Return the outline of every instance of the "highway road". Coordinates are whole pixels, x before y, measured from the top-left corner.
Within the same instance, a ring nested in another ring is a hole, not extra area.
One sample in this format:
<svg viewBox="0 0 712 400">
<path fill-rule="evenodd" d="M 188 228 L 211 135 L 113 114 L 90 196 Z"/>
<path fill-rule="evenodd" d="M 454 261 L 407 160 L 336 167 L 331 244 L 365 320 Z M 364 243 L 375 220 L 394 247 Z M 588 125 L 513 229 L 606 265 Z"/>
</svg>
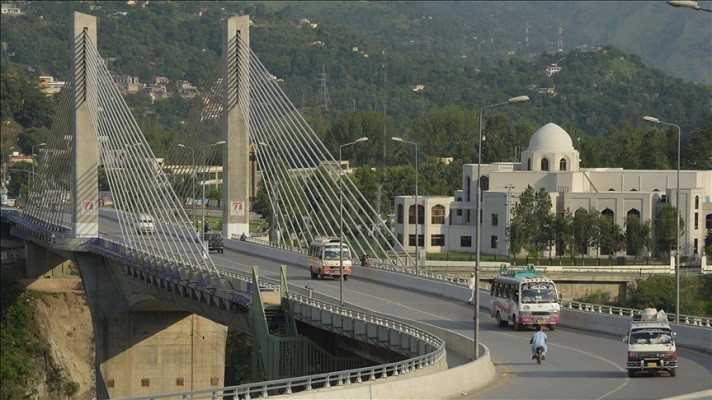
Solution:
<svg viewBox="0 0 712 400">
<path fill-rule="evenodd" d="M 656 377 L 642 374 L 630 379 L 625 370 L 626 346 L 620 337 L 579 331 L 559 327 L 554 331 L 545 331 L 549 338 L 549 351 L 546 362 L 538 366 L 530 357 L 529 340 L 534 331 L 515 331 L 510 328 L 500 328 L 486 312 L 480 314 L 481 341 L 489 348 L 498 372 L 498 379 L 479 391 L 462 394 L 462 398 L 491 399 L 652 399 L 672 397 L 712 388 L 712 356 L 697 351 L 678 348 L 679 366 L 677 378 L 664 374 Z M 393 316 L 427 323 L 458 332 L 473 338 L 473 305 L 406 290 L 353 277 L 344 283 L 344 301 Z M 250 273 L 253 265 L 258 265 L 260 277 L 278 280 L 280 263 L 224 249 L 224 254 L 210 254 L 216 264 L 237 272 Z M 339 280 L 311 280 L 305 266 L 288 265 L 287 271 L 289 284 L 300 288 L 308 285 L 317 292 L 339 299 Z M 101 218 L 100 232 L 118 234 L 117 221 Z"/>
<path fill-rule="evenodd" d="M 629 379 L 625 369 L 626 347 L 621 337 L 583 332 L 559 327 L 554 331 L 544 331 L 549 337 L 549 354 L 542 365 L 537 365 L 530 357 L 529 340 L 534 331 L 515 331 L 510 328 L 500 328 L 486 312 L 480 314 L 481 328 L 481 340 L 490 350 L 498 371 L 498 378 L 485 388 L 476 392 L 463 394 L 462 398 L 495 399 L 651 399 L 671 397 L 712 388 L 712 356 L 694 350 L 678 349 L 679 365 L 678 376 L 673 378 L 664 373 L 655 377 L 643 374 Z M 352 277 L 344 285 L 344 301 L 397 317 L 428 323 L 452 330 L 469 337 L 473 336 L 473 307 L 464 302 L 457 302 L 439 297 L 414 292 Z M 224 254 L 211 254 L 216 264 L 238 271 L 249 272 L 253 265 L 258 265 L 260 276 L 277 280 L 280 263 L 226 250 Z M 311 280 L 304 266 L 289 265 L 287 271 L 289 284 L 299 287 L 310 286 L 316 291 L 335 298 L 339 297 L 339 280 Z"/>
</svg>

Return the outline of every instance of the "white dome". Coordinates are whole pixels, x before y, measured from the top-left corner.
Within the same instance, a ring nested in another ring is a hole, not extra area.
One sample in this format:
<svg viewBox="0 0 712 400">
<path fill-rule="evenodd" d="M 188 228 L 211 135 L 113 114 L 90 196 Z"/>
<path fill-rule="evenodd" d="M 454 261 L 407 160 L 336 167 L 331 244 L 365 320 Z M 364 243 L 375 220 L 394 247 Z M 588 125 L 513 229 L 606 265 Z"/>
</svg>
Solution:
<svg viewBox="0 0 712 400">
<path fill-rule="evenodd" d="M 528 149 L 530 151 L 543 151 L 547 152 L 560 151 L 571 151 L 575 150 L 570 137 L 567 132 L 557 125 L 553 123 L 548 123 L 537 130 L 532 136 L 529 142 Z"/>
</svg>

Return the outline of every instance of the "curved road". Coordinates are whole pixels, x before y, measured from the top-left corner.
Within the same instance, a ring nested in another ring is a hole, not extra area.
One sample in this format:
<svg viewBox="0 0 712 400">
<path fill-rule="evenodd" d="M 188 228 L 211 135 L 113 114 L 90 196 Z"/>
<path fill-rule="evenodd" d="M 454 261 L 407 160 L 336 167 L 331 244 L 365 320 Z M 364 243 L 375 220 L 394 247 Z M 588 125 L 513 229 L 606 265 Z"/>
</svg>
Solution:
<svg viewBox="0 0 712 400">
<path fill-rule="evenodd" d="M 655 377 L 641 374 L 634 378 L 628 378 L 625 368 L 626 346 L 619 337 L 584 332 L 563 328 L 545 332 L 549 337 L 549 351 L 547 359 L 541 366 L 530 359 L 529 340 L 533 332 L 501 328 L 483 311 L 480 316 L 481 340 L 491 351 L 499 377 L 487 387 L 476 392 L 463 394 L 463 398 L 510 399 L 647 399 L 671 397 L 712 388 L 712 356 L 692 350 L 678 349 L 679 368 L 677 377 L 673 378 L 665 374 Z M 473 307 L 465 303 L 405 290 L 352 277 L 344 285 L 344 301 L 394 316 L 428 323 L 452 330 L 469 337 L 473 336 Z M 280 263 L 227 250 L 224 254 L 212 254 L 215 263 L 239 271 L 250 272 L 253 265 L 258 265 L 260 276 L 277 280 Z M 319 292 L 335 298 L 339 298 L 339 282 L 335 280 L 311 280 L 304 266 L 289 265 L 287 271 L 289 284 L 299 287 L 309 286 Z"/>
<path fill-rule="evenodd" d="M 539 366 L 530 358 L 529 339 L 534 332 L 500 328 L 486 311 L 480 315 L 480 333 L 482 343 L 489 347 L 493 361 L 497 367 L 498 377 L 486 387 L 475 392 L 463 393 L 462 398 L 507 399 L 654 399 L 678 396 L 710 389 L 712 385 L 712 356 L 697 351 L 678 348 L 679 370 L 676 378 L 665 374 L 655 377 L 643 374 L 629 379 L 625 370 L 626 346 L 619 337 L 579 331 L 560 327 L 553 331 L 544 331 L 548 336 L 549 350 L 547 360 Z M 431 295 L 410 291 L 352 277 L 344 285 L 344 301 L 386 314 L 427 323 L 451 330 L 469 337 L 473 337 L 473 306 Z M 253 265 L 259 266 L 259 276 L 278 280 L 281 263 L 227 250 L 223 254 L 211 254 L 216 265 L 250 274 Z M 318 292 L 339 299 L 339 280 L 311 280 L 305 266 L 288 265 L 287 272 L 289 284 L 298 287 L 309 286 Z M 102 218 L 101 229 L 103 233 L 118 233 L 118 223 Z"/>
</svg>

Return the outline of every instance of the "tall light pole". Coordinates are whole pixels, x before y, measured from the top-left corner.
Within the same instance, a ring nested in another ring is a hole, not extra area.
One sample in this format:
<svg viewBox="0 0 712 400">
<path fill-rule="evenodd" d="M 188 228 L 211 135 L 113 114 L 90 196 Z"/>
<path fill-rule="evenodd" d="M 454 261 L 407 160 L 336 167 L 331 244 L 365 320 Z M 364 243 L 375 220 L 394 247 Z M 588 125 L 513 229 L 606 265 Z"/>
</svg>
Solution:
<svg viewBox="0 0 712 400">
<path fill-rule="evenodd" d="M 643 119 L 648 122 L 676 127 L 678 132 L 677 155 L 677 168 L 676 201 L 675 208 L 676 206 L 676 245 L 675 268 L 675 323 L 679 325 L 679 296 L 680 292 L 679 288 L 680 262 L 679 264 L 680 242 L 680 207 L 679 203 L 680 181 L 680 153 L 681 131 L 680 126 L 678 125 L 662 121 L 657 118 L 649 116 L 644 116 Z"/>
<path fill-rule="evenodd" d="M 31 146 L 32 166 L 32 179 L 34 182 L 34 173 L 35 173 L 34 169 L 35 161 L 34 157 L 35 155 L 34 148 L 37 147 L 42 147 L 46 145 L 46 143 L 44 142 L 42 143 L 41 143 L 34 145 Z"/>
<path fill-rule="evenodd" d="M 667 3 L 671 6 L 675 7 L 688 8 L 693 9 L 699 11 L 703 11 L 712 12 L 712 9 L 708 9 L 700 7 L 698 3 L 699 2 L 694 1 L 682 0 L 668 0 Z"/>
<path fill-rule="evenodd" d="M 342 158 L 342 150 L 344 147 L 367 141 L 368 137 L 361 137 L 352 142 L 340 145 L 339 150 L 339 193 L 340 197 L 339 208 L 340 232 L 339 253 L 339 260 L 340 276 L 339 281 L 340 305 L 343 306 L 343 282 L 344 278 L 343 271 L 343 244 L 344 240 L 343 235 L 343 181 Z"/>
<path fill-rule="evenodd" d="M 404 140 L 398 137 L 392 137 L 391 139 L 396 142 L 399 142 L 411 144 L 415 146 L 415 247 L 416 251 L 415 258 L 415 266 L 416 276 L 419 276 L 419 214 L 418 191 L 418 148 L 416 143 L 411 141 Z"/>
<path fill-rule="evenodd" d="M 479 118 L 478 156 L 477 179 L 477 193 L 475 213 L 476 223 L 476 254 L 475 277 L 474 335 L 475 358 L 479 358 L 479 311 L 480 307 L 479 286 L 480 257 L 481 249 L 481 220 L 480 216 L 481 210 L 481 174 L 482 150 L 481 152 L 483 123 L 482 119 L 484 109 L 517 103 L 529 101 L 529 96 L 522 95 L 515 97 L 509 99 L 505 102 L 498 103 L 484 106 L 480 109 Z"/>
<path fill-rule="evenodd" d="M 7 165 L 7 161 L 4 156 L 4 152 L 3 155 L 3 159 L 2 178 L 2 187 L 6 187 L 7 182 L 6 175 Z M 7 150 L 11 155 L 11 151 L 16 147 L 12 146 L 7 149 Z"/>
<path fill-rule="evenodd" d="M 273 244 L 277 246 L 279 245 L 280 239 L 278 216 L 279 198 L 279 181 L 276 176 L 274 179 L 274 185 L 275 193 L 274 202 L 270 197 L 270 201 L 272 210 L 272 216 L 270 225 L 271 237 Z M 274 149 L 271 145 L 263 142 L 257 142 L 258 147 L 270 147 Z M 267 188 L 265 185 L 265 191 Z"/>
<path fill-rule="evenodd" d="M 201 241 L 204 242 L 205 224 L 205 175 L 203 172 L 203 177 L 201 181 L 202 193 L 201 206 L 202 204 L 201 219 L 201 226 L 200 230 L 201 232 Z M 219 145 L 225 144 L 227 141 L 222 140 L 217 142 L 203 146 L 202 163 L 204 168 L 206 167 L 206 163 L 205 152 L 207 148 Z"/>
<path fill-rule="evenodd" d="M 511 218 L 510 211 L 511 189 L 515 188 L 515 186 L 511 184 L 508 184 L 504 186 L 507 190 L 506 207 L 507 211 L 506 212 L 506 216 L 505 227 L 509 229 Z M 506 257 L 510 256 L 509 255 L 510 245 L 510 241 L 505 228 L 505 238 L 506 238 L 505 242 L 506 246 L 505 249 Z"/>
<path fill-rule="evenodd" d="M 183 148 L 190 149 L 192 157 L 191 166 L 191 193 L 192 219 L 191 224 L 195 224 L 195 177 L 196 173 L 195 168 L 196 170 L 195 159 L 195 149 L 191 147 L 188 147 L 180 143 L 176 146 Z"/>
</svg>

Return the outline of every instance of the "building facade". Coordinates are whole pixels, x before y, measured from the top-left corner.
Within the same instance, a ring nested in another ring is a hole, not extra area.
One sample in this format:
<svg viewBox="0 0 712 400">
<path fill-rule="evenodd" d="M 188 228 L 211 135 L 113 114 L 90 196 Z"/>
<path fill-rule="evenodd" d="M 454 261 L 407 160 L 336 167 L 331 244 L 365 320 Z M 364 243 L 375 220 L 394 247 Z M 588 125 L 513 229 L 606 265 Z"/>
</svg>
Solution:
<svg viewBox="0 0 712 400">
<path fill-rule="evenodd" d="M 548 123 L 537 130 L 530 139 L 528 148 L 521 153 L 520 162 L 504 162 L 481 165 L 481 177 L 477 178 L 477 164 L 463 165 L 462 188 L 455 191 L 454 197 L 419 197 L 419 218 L 420 248 L 430 252 L 475 252 L 475 213 L 478 181 L 482 186 L 482 236 L 479 240 L 482 254 L 508 255 L 507 229 L 513 208 L 522 192 L 530 185 L 535 192 L 543 188 L 549 193 L 552 203 L 552 212 L 561 213 L 568 209 L 573 213 L 580 209 L 588 211 L 594 208 L 624 228 L 627 215 L 637 215 L 644 221 L 654 221 L 661 209 L 668 204 L 676 205 L 677 170 L 625 170 L 621 168 L 580 168 L 579 152 L 575 149 L 568 133 L 554 123 Z M 684 230 L 680 239 L 681 255 L 697 260 L 703 253 L 706 230 L 712 227 L 712 171 L 688 171 L 679 172 L 679 207 L 684 223 Z M 415 200 L 413 196 L 398 196 L 395 200 L 395 235 L 407 251 L 415 251 Z M 596 249 L 589 248 L 589 255 L 596 255 Z"/>
</svg>

